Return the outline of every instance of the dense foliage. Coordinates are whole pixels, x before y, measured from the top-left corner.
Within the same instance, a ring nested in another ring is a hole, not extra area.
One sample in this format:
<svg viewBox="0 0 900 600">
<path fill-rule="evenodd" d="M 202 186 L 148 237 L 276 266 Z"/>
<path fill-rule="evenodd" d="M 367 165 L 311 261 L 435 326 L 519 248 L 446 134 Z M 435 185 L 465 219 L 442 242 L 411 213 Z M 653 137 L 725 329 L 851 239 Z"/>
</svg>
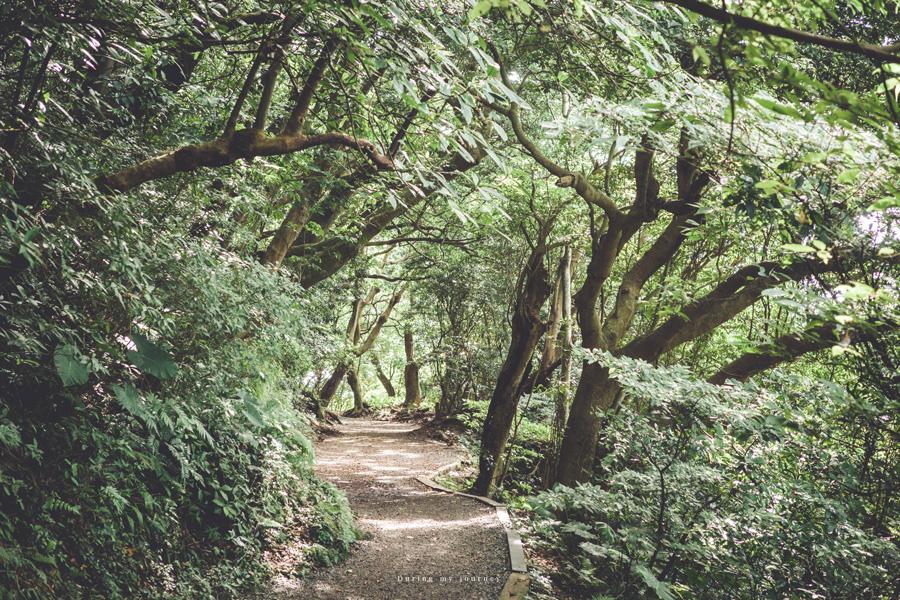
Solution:
<svg viewBox="0 0 900 600">
<path fill-rule="evenodd" d="M 786 597 L 883 598 L 896 593 L 896 572 L 900 562 L 897 546 L 881 536 L 897 527 L 896 513 L 864 490 L 887 489 L 893 477 L 872 467 L 852 428 L 839 425 L 858 402 L 829 381 L 790 377 L 767 381 L 767 388 L 754 385 L 716 386 L 693 381 L 690 373 L 681 368 L 655 369 L 645 363 L 597 356 L 623 385 L 631 402 L 612 419 L 597 482 L 573 488 L 559 486 L 531 501 L 542 518 L 534 525 L 545 540 L 565 555 L 576 583 L 599 592 L 601 597 L 782 598 Z"/>
<path fill-rule="evenodd" d="M 386 403 L 463 420 L 479 472 L 471 485 L 481 494 L 535 495 L 534 543 L 579 574 L 581 591 L 606 597 L 889 598 L 897 596 L 900 476 L 898 469 L 897 257 L 900 250 L 900 30 L 896 4 L 877 1 L 704 3 L 697 0 L 382 2 L 35 0 L 0 3 L 0 588 L 11 597 L 225 597 L 244 594 L 267 576 L 266 554 L 292 544 L 304 549 L 294 574 L 338 560 L 354 538 L 348 506 L 337 490 L 313 477 L 310 423 Z"/>
<path fill-rule="evenodd" d="M 329 343 L 318 330 L 313 298 L 298 296 L 255 261 L 247 261 L 206 242 L 160 232 L 135 219 L 128 206 L 117 201 L 100 221 L 59 226 L 51 238 L 41 238 L 35 264 L 4 297 L 3 416 L 2 532 L 3 576 L 8 597 L 208 597 L 242 589 L 267 573 L 261 553 L 281 541 L 296 540 L 308 547 L 308 565 L 334 562 L 354 538 L 346 501 L 330 486 L 314 478 L 307 424 L 296 410 L 300 382 L 310 365 L 305 350 Z M 254 301 L 265 294 L 266 304 Z"/>
</svg>

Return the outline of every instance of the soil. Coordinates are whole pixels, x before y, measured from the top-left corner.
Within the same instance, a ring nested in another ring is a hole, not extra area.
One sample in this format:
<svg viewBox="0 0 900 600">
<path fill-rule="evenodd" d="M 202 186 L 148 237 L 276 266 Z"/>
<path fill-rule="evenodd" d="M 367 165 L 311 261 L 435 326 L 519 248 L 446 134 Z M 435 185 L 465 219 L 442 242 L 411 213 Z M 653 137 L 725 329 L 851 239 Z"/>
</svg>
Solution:
<svg viewBox="0 0 900 600">
<path fill-rule="evenodd" d="M 359 541 L 343 563 L 311 574 L 301 581 L 278 576 L 260 600 L 314 599 L 319 600 L 497 600 L 510 572 L 505 534 L 494 509 L 475 500 L 430 490 L 414 479 L 418 475 L 428 475 L 459 460 L 461 452 L 444 442 L 437 442 L 414 434 L 418 424 L 344 418 L 338 435 L 325 438 L 316 445 L 318 475 L 336 485 L 345 492 L 357 518 L 356 527 L 371 534 L 371 539 Z"/>
</svg>

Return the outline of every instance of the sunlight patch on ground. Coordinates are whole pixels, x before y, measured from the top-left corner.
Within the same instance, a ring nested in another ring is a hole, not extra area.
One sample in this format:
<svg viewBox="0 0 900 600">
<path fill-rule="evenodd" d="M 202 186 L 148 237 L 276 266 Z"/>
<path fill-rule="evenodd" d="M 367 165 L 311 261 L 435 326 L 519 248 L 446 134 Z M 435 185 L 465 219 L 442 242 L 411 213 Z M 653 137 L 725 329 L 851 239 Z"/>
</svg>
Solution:
<svg viewBox="0 0 900 600">
<path fill-rule="evenodd" d="M 443 521 L 432 519 L 420 519 L 412 522 L 408 521 L 361 519 L 360 523 L 373 526 L 384 531 L 399 531 L 406 530 L 411 531 L 420 530 L 424 531 L 423 535 L 427 536 L 429 532 L 442 529 L 485 528 L 495 528 L 495 523 L 486 523 L 480 514 L 468 519 Z"/>
</svg>

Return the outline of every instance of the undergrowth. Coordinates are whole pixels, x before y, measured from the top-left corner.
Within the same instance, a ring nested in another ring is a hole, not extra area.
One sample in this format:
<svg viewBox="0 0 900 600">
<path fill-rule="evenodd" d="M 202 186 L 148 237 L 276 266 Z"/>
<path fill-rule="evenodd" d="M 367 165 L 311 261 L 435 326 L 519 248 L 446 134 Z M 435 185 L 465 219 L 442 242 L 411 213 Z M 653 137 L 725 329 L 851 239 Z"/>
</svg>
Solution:
<svg viewBox="0 0 900 600">
<path fill-rule="evenodd" d="M 556 486 L 530 500 L 537 517 L 527 532 L 532 542 L 566 566 L 560 570 L 580 595 L 600 599 L 677 598 L 757 600 L 791 598 L 896 598 L 900 554 L 890 528 L 897 529 L 896 519 L 880 530 L 869 525 L 877 502 L 855 499 L 847 490 L 863 489 L 875 481 L 884 490 L 880 474 L 856 467 L 867 459 L 844 430 L 822 427 L 832 411 L 845 413 L 856 401 L 832 382 L 784 377 L 764 388 L 751 385 L 716 386 L 697 381 L 683 368 L 658 369 L 639 361 L 607 357 L 599 357 L 621 383 L 627 398 L 617 414 L 610 415 L 594 480 L 574 487 Z"/>
<path fill-rule="evenodd" d="M 90 222 L 68 217 L 42 236 L 26 235 L 38 221 L 21 207 L 6 205 L 8 232 L 3 239 L 3 252 L 27 256 L 34 266 L 0 289 L 0 598 L 225 598 L 243 594 L 260 584 L 270 572 L 265 554 L 289 543 L 304 549 L 294 573 L 337 562 L 355 538 L 347 501 L 334 487 L 315 478 L 306 419 L 297 407 L 305 374 L 332 344 L 317 313 L 317 297 L 286 284 L 285 279 L 219 244 L 183 237 L 175 226 L 138 219 L 126 199 L 102 200 L 105 216 Z"/>
</svg>

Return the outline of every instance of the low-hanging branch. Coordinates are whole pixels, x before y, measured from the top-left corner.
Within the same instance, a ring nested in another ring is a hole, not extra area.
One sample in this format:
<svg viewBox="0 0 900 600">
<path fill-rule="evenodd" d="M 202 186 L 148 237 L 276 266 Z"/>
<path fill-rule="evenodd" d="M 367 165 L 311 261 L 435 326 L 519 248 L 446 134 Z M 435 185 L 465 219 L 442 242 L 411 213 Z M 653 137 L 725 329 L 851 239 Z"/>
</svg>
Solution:
<svg viewBox="0 0 900 600">
<path fill-rule="evenodd" d="M 764 291 L 787 281 L 796 281 L 814 274 L 837 271 L 841 268 L 838 259 L 827 263 L 809 258 L 786 266 L 774 261 L 745 266 L 721 282 L 706 295 L 681 308 L 678 312 L 650 333 L 627 344 L 623 349 L 623 354 L 636 358 L 653 361 L 666 352 L 705 334 L 731 319 L 759 300 Z"/>
<path fill-rule="evenodd" d="M 358 151 L 369 159 L 378 170 L 393 170 L 394 165 L 390 158 L 380 154 L 373 143 L 344 133 L 332 132 L 308 136 L 300 134 L 269 137 L 260 131 L 252 129 L 242 129 L 230 134 L 226 134 L 211 142 L 187 146 L 113 173 L 99 176 L 93 181 L 100 191 L 106 193 L 128 191 L 144 183 L 204 167 L 221 167 L 230 165 L 241 159 L 290 154 L 315 147 L 327 145 L 340 145 Z"/>
<path fill-rule="evenodd" d="M 278 135 L 268 136 L 260 129 L 267 115 L 271 89 L 275 78 L 281 70 L 277 63 L 271 68 L 257 113 L 256 128 L 233 130 L 246 97 L 245 89 L 240 92 L 224 132 L 214 141 L 189 145 L 115 172 L 97 177 L 93 182 L 102 193 L 109 193 L 127 191 L 147 182 L 206 167 L 216 168 L 230 165 L 241 159 L 247 160 L 257 157 L 285 155 L 324 145 L 336 145 L 356 150 L 365 156 L 377 170 L 394 170 L 394 164 L 391 158 L 380 153 L 372 142 L 345 133 L 335 132 L 307 135 L 302 133 L 312 99 L 332 55 L 341 43 L 333 39 L 326 42 L 310 72 L 284 128 Z M 261 66 L 263 54 L 261 50 L 253 64 L 248 82 Z"/>
<path fill-rule="evenodd" d="M 706 382 L 719 385 L 725 384 L 729 380 L 743 381 L 757 374 L 770 369 L 782 363 L 795 360 L 806 354 L 836 346 L 846 347 L 853 343 L 869 340 L 875 338 L 873 330 L 858 328 L 844 328 L 841 332 L 835 322 L 814 325 L 802 331 L 784 335 L 769 343 L 763 344 L 739 357 L 708 378 Z M 889 329 L 887 325 L 878 329 Z"/>
<path fill-rule="evenodd" d="M 900 63 L 900 45 L 896 44 L 881 46 L 853 40 L 845 40 L 814 34 L 791 28 L 783 27 L 731 12 L 723 7 L 712 6 L 699 0 L 662 0 L 667 4 L 672 4 L 726 25 L 733 25 L 739 28 L 815 46 L 828 48 L 844 52 L 866 56 L 875 60 L 888 63 Z"/>
</svg>

